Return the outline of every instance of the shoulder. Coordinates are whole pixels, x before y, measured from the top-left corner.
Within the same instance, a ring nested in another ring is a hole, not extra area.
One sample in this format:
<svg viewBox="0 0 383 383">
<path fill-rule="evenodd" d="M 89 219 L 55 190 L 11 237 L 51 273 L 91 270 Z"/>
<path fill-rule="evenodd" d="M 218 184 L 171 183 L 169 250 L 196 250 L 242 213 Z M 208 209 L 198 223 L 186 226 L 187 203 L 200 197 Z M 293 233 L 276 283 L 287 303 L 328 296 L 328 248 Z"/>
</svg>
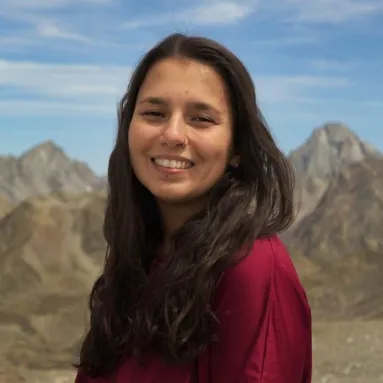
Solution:
<svg viewBox="0 0 383 383">
<path fill-rule="evenodd" d="M 255 280 L 259 283 L 268 283 L 272 280 L 276 273 L 280 272 L 289 274 L 294 278 L 298 278 L 296 270 L 287 249 L 279 237 L 275 235 L 270 237 L 261 238 L 254 241 L 250 250 L 245 256 L 238 252 L 240 259 L 234 266 L 228 268 L 224 273 L 222 277 L 222 283 L 234 282 L 246 284 L 250 283 L 253 284 Z"/>
<path fill-rule="evenodd" d="M 304 295 L 305 294 L 293 262 L 287 249 L 277 235 L 258 239 L 253 244 L 248 254 L 241 258 L 239 262 L 225 271 L 218 282 L 217 289 L 217 299 L 228 293 L 237 294 L 241 294 L 242 298 L 258 296 L 270 297 L 271 291 L 276 285 L 288 283 L 292 285 Z"/>
<path fill-rule="evenodd" d="M 284 381 L 293 382 L 302 381 L 302 369 L 310 369 L 310 347 L 311 325 L 310 311 L 303 290 L 288 252 L 279 238 L 275 236 L 256 240 L 247 255 L 234 266 L 226 269 L 217 285 L 214 306 L 216 316 L 218 320 L 217 331 L 219 342 L 209 348 L 209 360 L 211 373 L 215 381 L 224 382 L 233 382 L 241 376 L 241 381 L 263 381 L 262 377 L 270 381 L 280 382 Z"/>
</svg>

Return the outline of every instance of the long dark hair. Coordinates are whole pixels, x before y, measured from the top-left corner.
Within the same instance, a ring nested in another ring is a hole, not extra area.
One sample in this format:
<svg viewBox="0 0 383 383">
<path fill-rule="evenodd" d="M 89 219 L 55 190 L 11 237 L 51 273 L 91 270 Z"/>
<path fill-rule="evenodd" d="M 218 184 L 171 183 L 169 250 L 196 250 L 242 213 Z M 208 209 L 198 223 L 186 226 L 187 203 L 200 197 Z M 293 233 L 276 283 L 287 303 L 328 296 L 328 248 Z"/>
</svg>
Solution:
<svg viewBox="0 0 383 383">
<path fill-rule="evenodd" d="M 117 139 L 110 158 L 108 173 L 109 189 L 104 226 L 104 234 L 108 247 L 103 273 L 94 284 L 90 297 L 90 328 L 83 342 L 78 367 L 91 376 L 101 376 L 112 372 L 125 356 L 140 356 L 147 351 L 159 353 L 168 362 L 179 363 L 191 361 L 205 347 L 216 339 L 214 330 L 215 316 L 210 305 L 217 279 L 225 269 L 239 260 L 234 254 L 246 255 L 246 250 L 256 238 L 280 233 L 290 225 L 293 217 L 293 174 L 288 161 L 276 145 L 257 105 L 254 86 L 248 71 L 236 56 L 217 42 L 204 38 L 173 34 L 161 41 L 143 57 L 133 74 L 127 91 L 120 103 L 118 112 L 119 122 Z M 153 196 L 136 178 L 131 165 L 128 142 L 128 132 L 139 89 L 151 67 L 159 61 L 171 57 L 179 57 L 198 61 L 214 68 L 226 85 L 233 110 L 234 148 L 240 156 L 240 166 L 236 168 L 229 167 L 212 192 L 206 209 L 190 219 L 173 235 L 171 249 L 161 273 L 149 273 L 150 267 L 157 256 L 163 237 L 159 212 Z"/>
</svg>

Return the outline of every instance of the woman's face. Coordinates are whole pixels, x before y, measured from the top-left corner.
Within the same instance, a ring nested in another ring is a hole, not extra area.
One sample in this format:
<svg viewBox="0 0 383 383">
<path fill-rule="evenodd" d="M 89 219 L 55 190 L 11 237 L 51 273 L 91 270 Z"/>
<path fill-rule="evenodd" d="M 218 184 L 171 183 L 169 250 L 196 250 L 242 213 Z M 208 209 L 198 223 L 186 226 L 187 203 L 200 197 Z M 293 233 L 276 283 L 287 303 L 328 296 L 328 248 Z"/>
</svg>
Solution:
<svg viewBox="0 0 383 383">
<path fill-rule="evenodd" d="M 160 202 L 175 204 L 183 204 L 201 200 L 222 176 L 231 160 L 233 135 L 232 117 L 227 90 L 220 76 L 211 67 L 191 60 L 167 59 L 157 63 L 148 73 L 140 89 L 129 130 L 129 147 L 132 165 L 136 177 L 156 198 Z"/>
</svg>

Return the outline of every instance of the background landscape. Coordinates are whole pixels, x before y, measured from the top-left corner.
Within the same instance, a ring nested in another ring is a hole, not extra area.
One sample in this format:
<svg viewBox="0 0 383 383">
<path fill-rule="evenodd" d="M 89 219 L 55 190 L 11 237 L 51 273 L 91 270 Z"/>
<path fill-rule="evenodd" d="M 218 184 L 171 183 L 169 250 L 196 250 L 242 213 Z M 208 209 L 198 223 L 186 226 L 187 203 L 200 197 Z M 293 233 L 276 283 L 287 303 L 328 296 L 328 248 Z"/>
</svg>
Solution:
<svg viewBox="0 0 383 383">
<path fill-rule="evenodd" d="M 99 177 L 84 163 L 68 157 L 62 149 L 53 142 L 47 141 L 28 149 L 20 157 L 0 156 L 0 379 L 1 383 L 44 382 L 73 382 L 73 371 L 70 366 L 84 332 L 86 320 L 86 300 L 93 281 L 101 270 L 106 245 L 101 232 L 106 192 L 106 178 Z M 383 366 L 380 359 L 383 354 L 383 235 L 383 158 L 380 152 L 357 136 L 345 124 L 329 123 L 313 130 L 311 137 L 288 155 L 297 172 L 297 206 L 299 213 L 295 224 L 283 235 L 309 296 L 314 318 L 314 336 L 315 382 L 376 383 L 383 380 Z"/>
<path fill-rule="evenodd" d="M 383 158 L 383 49 L 383 0 L 0 0 L 0 383 L 73 383 L 74 371 L 69 368 L 84 332 L 87 294 L 102 266 L 105 246 L 101 232 L 106 192 L 105 174 L 116 131 L 116 104 L 124 93 L 133 69 L 144 53 L 160 39 L 175 32 L 206 36 L 222 42 L 243 61 L 254 80 L 258 102 L 277 142 L 293 163 L 297 176 L 297 221 L 283 236 L 309 295 L 314 321 L 314 383 L 383 383 Z"/>
</svg>

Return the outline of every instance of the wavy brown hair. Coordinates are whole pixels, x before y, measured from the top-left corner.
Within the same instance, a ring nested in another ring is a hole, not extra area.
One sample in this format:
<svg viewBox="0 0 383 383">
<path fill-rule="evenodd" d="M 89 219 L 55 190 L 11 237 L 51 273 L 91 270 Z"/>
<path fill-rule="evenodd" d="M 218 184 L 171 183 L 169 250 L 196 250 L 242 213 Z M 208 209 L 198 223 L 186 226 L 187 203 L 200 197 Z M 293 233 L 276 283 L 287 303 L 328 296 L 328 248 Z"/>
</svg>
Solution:
<svg viewBox="0 0 383 383">
<path fill-rule="evenodd" d="M 236 56 L 217 42 L 204 38 L 173 34 L 161 41 L 144 56 L 133 73 L 128 89 L 121 101 L 118 112 L 118 134 L 110 159 L 108 173 L 109 189 L 104 226 L 104 235 L 108 246 L 103 273 L 94 284 L 89 300 L 90 316 L 90 328 L 82 344 L 79 367 L 90 376 L 101 376 L 111 373 L 125 356 L 140 356 L 147 351 L 158 353 L 171 363 L 181 363 L 193 360 L 201 350 L 216 339 L 214 328 L 216 320 L 210 304 L 217 279 L 225 269 L 239 260 L 234 254 L 247 255 L 241 249 L 247 249 L 256 238 L 280 233 L 289 226 L 293 217 L 293 173 L 287 160 L 275 143 L 257 105 L 254 86 L 248 71 Z M 212 190 L 206 209 L 190 219 L 173 235 L 171 249 L 161 273 L 149 275 L 150 266 L 155 259 L 163 240 L 160 215 L 154 197 L 136 178 L 131 165 L 128 141 L 128 132 L 138 92 L 149 70 L 160 60 L 174 57 L 190 59 L 210 66 L 220 75 L 226 85 L 233 111 L 234 141 L 235 152 L 240 155 L 241 163 L 238 168 L 229 168 Z"/>
</svg>

